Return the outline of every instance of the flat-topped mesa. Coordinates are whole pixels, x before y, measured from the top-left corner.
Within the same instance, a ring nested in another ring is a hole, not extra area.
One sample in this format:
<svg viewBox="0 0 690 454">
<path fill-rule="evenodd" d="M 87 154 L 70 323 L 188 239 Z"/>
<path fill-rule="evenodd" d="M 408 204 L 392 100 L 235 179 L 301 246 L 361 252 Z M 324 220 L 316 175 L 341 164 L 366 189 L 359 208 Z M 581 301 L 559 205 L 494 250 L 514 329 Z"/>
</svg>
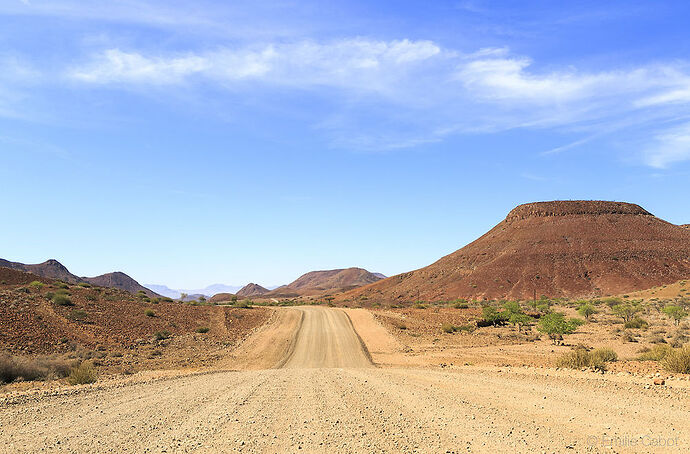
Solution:
<svg viewBox="0 0 690 454">
<path fill-rule="evenodd" d="M 528 218 L 576 215 L 623 215 L 654 216 L 638 205 L 624 202 L 570 200 L 568 201 L 555 201 L 537 202 L 520 205 L 513 209 L 506 217 L 505 222 L 510 223 L 514 221 Z"/>
</svg>

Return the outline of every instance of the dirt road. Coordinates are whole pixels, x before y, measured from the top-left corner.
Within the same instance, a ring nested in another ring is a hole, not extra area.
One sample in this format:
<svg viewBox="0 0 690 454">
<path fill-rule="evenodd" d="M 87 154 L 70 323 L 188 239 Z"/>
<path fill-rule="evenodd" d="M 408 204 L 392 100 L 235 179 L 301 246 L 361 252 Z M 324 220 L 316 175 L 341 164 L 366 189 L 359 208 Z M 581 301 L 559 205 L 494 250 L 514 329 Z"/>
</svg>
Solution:
<svg viewBox="0 0 690 454">
<path fill-rule="evenodd" d="M 274 369 L 217 372 L 128 385 L 110 384 L 45 397 L 15 396 L 0 401 L 0 452 L 316 452 L 660 452 L 687 452 L 690 447 L 690 399 L 686 389 L 669 386 L 647 389 L 638 383 L 591 373 L 567 373 L 552 370 L 459 368 L 453 371 L 403 368 L 373 368 L 346 313 L 334 308 L 283 309 L 271 326 L 255 335 L 265 341 L 249 340 L 256 354 L 283 352 Z M 287 322 L 295 329 L 289 333 L 283 328 Z M 368 333 L 359 332 L 366 345 Z M 243 354 L 252 354 L 247 345 Z"/>
</svg>

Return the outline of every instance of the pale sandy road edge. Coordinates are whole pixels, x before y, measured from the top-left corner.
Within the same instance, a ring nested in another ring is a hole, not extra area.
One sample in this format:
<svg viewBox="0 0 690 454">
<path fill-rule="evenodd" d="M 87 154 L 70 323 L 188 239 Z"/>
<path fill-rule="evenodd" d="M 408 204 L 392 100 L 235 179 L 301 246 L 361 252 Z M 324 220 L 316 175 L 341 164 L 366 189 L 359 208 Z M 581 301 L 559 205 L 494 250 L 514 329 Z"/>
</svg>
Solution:
<svg viewBox="0 0 690 454">
<path fill-rule="evenodd" d="M 294 354 L 295 348 L 299 334 L 303 324 L 305 315 L 304 312 L 300 311 L 300 317 L 296 327 L 290 339 L 286 353 L 283 358 L 276 363 L 272 368 L 275 369 L 280 369 L 291 359 Z"/>
<path fill-rule="evenodd" d="M 348 321 L 349 325 L 357 338 L 365 356 L 374 367 L 378 367 L 377 363 L 374 361 L 372 356 L 366 344 L 358 331 L 355 327 L 353 322 L 348 312 L 341 309 L 344 313 Z"/>
</svg>

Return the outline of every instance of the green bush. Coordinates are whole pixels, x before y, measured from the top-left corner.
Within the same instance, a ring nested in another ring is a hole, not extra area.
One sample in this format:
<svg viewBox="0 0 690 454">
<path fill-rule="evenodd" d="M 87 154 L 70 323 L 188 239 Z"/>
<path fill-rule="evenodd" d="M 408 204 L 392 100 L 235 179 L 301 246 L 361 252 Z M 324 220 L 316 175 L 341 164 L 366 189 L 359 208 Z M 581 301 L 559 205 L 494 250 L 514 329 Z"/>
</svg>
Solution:
<svg viewBox="0 0 690 454">
<path fill-rule="evenodd" d="M 665 369 L 670 372 L 686 374 L 690 374 L 690 346 L 685 346 L 686 347 L 669 350 L 662 360 L 662 364 Z"/>
<path fill-rule="evenodd" d="M 145 315 L 149 317 L 155 317 L 156 315 L 155 311 L 154 311 L 151 309 L 146 309 L 144 312 Z"/>
<path fill-rule="evenodd" d="M 73 306 L 74 304 L 68 296 L 63 294 L 55 294 L 52 298 L 53 303 L 54 303 L 61 306 Z"/>
<path fill-rule="evenodd" d="M 482 319 L 486 324 L 495 325 L 499 325 L 504 323 L 506 319 L 506 314 L 497 311 L 495 307 L 489 306 L 485 306 L 482 311 Z"/>
<path fill-rule="evenodd" d="M 582 320 L 572 318 L 566 319 L 564 313 L 550 313 L 541 317 L 539 321 L 538 330 L 543 333 L 548 334 L 554 343 L 565 334 L 569 334 L 575 331 L 578 327 L 584 323 Z"/>
<path fill-rule="evenodd" d="M 645 320 L 639 317 L 636 317 L 633 319 L 625 322 L 624 327 L 627 329 L 647 329 L 649 325 L 649 323 Z"/>
<path fill-rule="evenodd" d="M 444 333 L 448 333 L 450 334 L 455 332 L 455 326 L 449 323 L 443 323 L 441 327 L 441 329 Z"/>
<path fill-rule="evenodd" d="M 232 305 L 233 307 L 238 308 L 251 308 L 251 301 L 249 300 L 244 300 L 240 301 L 235 301 Z"/>
<path fill-rule="evenodd" d="M 29 287 L 30 287 L 37 290 L 44 288 L 45 284 L 39 281 L 32 281 L 29 285 L 28 283 Z"/>
<path fill-rule="evenodd" d="M 67 379 L 71 385 L 85 384 L 94 383 L 97 379 L 97 372 L 92 362 L 88 361 L 83 361 L 79 366 L 72 368 L 69 375 Z"/>
<path fill-rule="evenodd" d="M 597 311 L 595 307 L 590 302 L 586 302 L 578 306 L 577 310 L 580 315 L 584 317 L 588 320 L 593 314 L 597 313 Z"/>
<path fill-rule="evenodd" d="M 163 331 L 159 331 L 155 332 L 153 336 L 155 340 L 164 340 L 170 338 L 171 334 L 170 332 L 166 330 L 161 330 Z"/>
<path fill-rule="evenodd" d="M 208 333 L 210 330 L 210 328 L 208 327 L 198 327 L 196 330 L 197 333 Z"/>
<path fill-rule="evenodd" d="M 84 282 L 80 283 L 77 285 L 84 288 L 89 288 L 92 286 L 88 283 Z"/>
<path fill-rule="evenodd" d="M 68 318 L 75 321 L 82 321 L 86 319 L 87 315 L 88 315 L 86 311 L 82 310 L 72 310 L 68 317 L 66 318 Z"/>
<path fill-rule="evenodd" d="M 679 325 L 682 319 L 688 316 L 688 312 L 683 309 L 682 307 L 673 305 L 668 305 L 662 309 L 663 313 L 669 317 L 669 318 L 673 319 L 676 325 Z"/>
</svg>

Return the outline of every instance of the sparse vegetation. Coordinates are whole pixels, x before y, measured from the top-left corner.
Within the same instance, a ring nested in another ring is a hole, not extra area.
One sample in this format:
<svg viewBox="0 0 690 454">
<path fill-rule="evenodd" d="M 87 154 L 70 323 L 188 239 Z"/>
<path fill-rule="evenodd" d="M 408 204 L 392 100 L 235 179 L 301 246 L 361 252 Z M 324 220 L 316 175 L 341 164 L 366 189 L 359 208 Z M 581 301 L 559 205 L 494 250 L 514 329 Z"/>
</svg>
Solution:
<svg viewBox="0 0 690 454">
<path fill-rule="evenodd" d="M 597 313 L 597 311 L 593 304 L 587 301 L 580 304 L 577 310 L 580 315 L 584 317 L 585 317 L 586 320 L 589 320 L 591 316 Z"/>
<path fill-rule="evenodd" d="M 670 349 L 661 361 L 663 366 L 667 371 L 677 373 L 690 374 L 690 346 L 686 346 L 681 348 Z"/>
<path fill-rule="evenodd" d="M 201 333 L 202 334 L 207 333 L 211 330 L 209 329 L 211 328 L 203 326 L 205 327 L 198 327 L 196 330 L 197 333 Z"/>
<path fill-rule="evenodd" d="M 155 317 L 156 315 L 155 311 L 151 309 L 146 309 L 144 312 L 145 315 L 149 317 Z"/>
<path fill-rule="evenodd" d="M 88 315 L 86 311 L 76 309 L 78 310 L 72 310 L 68 316 L 67 318 L 71 320 L 78 321 L 82 321 L 86 319 Z"/>
<path fill-rule="evenodd" d="M 616 304 L 611 307 L 613 313 L 623 319 L 623 322 L 628 322 L 632 320 L 635 316 L 641 309 L 639 302 L 635 301 L 617 304 Z"/>
<path fill-rule="evenodd" d="M 605 362 L 614 362 L 618 360 L 618 356 L 616 352 L 612 349 L 607 347 L 603 347 L 594 350 L 590 353 L 595 357 L 598 358 Z"/>
<path fill-rule="evenodd" d="M 541 332 L 549 335 L 554 344 L 565 335 L 574 332 L 579 326 L 583 324 L 582 320 L 574 318 L 569 318 L 567 319 L 563 313 L 555 312 L 547 314 L 540 318 L 538 329 Z"/>
<path fill-rule="evenodd" d="M 60 378 L 65 377 L 69 373 L 70 367 L 69 362 L 59 359 L 41 357 L 37 358 L 19 357 L 2 354 L 0 357 L 0 383 L 9 383 L 20 380 L 22 381 L 43 380 L 53 378 Z"/>
<path fill-rule="evenodd" d="M 666 344 L 659 344 L 652 347 L 652 348 L 642 352 L 638 358 L 639 360 L 644 361 L 659 361 L 663 359 L 672 349 L 672 347 Z"/>
<path fill-rule="evenodd" d="M 232 304 L 233 307 L 238 308 L 251 308 L 251 304 L 252 304 L 251 300 L 247 300 L 238 301 L 234 300 L 236 301 Z"/>
<path fill-rule="evenodd" d="M 636 317 L 631 320 L 625 322 L 624 327 L 627 329 L 647 329 L 649 325 L 649 323 L 645 320 L 639 317 Z"/>
<path fill-rule="evenodd" d="M 73 306 L 74 304 L 68 296 L 64 294 L 59 293 L 52 296 L 52 302 L 60 306 Z"/>
<path fill-rule="evenodd" d="M 586 348 L 578 347 L 573 350 L 558 357 L 556 361 L 556 366 L 565 368 L 578 369 L 589 368 L 602 371 L 606 370 L 605 360 L 600 355 L 596 355 L 592 352 L 589 352 Z"/>
<path fill-rule="evenodd" d="M 35 280 L 28 284 L 29 287 L 33 289 L 38 290 L 43 289 L 45 286 L 45 284 L 39 281 L 37 281 Z"/>
<path fill-rule="evenodd" d="M 531 325 L 535 321 L 532 317 L 524 313 L 519 303 L 514 301 L 504 303 L 505 313 L 504 318 L 507 318 L 508 322 L 518 327 L 518 331 L 521 332 L 523 327 Z"/>
<path fill-rule="evenodd" d="M 663 313 L 673 320 L 676 325 L 679 325 L 682 319 L 688 316 L 688 312 L 683 308 L 679 306 L 673 305 L 668 305 L 662 309 Z"/>
<path fill-rule="evenodd" d="M 485 306 L 482 310 L 482 321 L 484 326 L 492 326 L 501 325 L 505 323 L 506 318 L 504 313 L 496 311 L 498 310 L 491 306 Z"/>
<path fill-rule="evenodd" d="M 441 325 L 441 330 L 445 333 L 451 334 L 459 331 L 462 332 L 473 332 L 476 328 L 474 325 L 470 324 L 461 325 L 457 326 L 449 323 L 445 323 Z"/>
<path fill-rule="evenodd" d="M 156 331 L 153 336 L 155 340 L 159 341 L 162 340 L 169 339 L 171 335 L 170 331 L 165 330 L 161 330 L 163 331 Z"/>
<path fill-rule="evenodd" d="M 67 379 L 68 383 L 72 385 L 85 384 L 94 383 L 97 379 L 97 373 L 96 369 L 94 365 L 91 361 L 84 361 L 77 366 L 72 368 Z"/>
</svg>

